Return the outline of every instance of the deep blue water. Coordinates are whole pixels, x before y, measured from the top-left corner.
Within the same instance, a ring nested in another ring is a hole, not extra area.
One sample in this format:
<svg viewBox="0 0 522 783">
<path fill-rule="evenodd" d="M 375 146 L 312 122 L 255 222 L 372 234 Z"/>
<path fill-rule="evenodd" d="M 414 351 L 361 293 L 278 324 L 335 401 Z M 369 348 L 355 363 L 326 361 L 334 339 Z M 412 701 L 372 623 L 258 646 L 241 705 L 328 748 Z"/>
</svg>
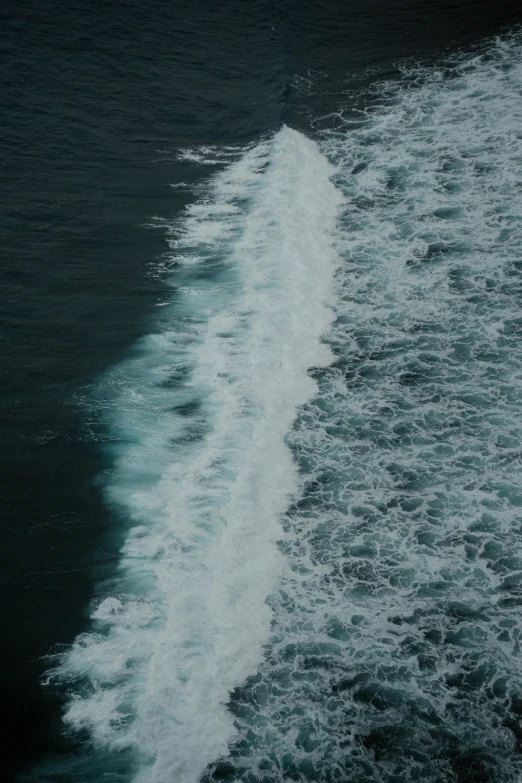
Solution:
<svg viewBox="0 0 522 783">
<path fill-rule="evenodd" d="M 225 780 L 514 781 L 521 772 L 521 682 L 518 667 L 520 324 L 520 39 L 506 31 L 521 20 L 517 2 L 391 3 L 104 3 L 5 3 L 2 9 L 3 128 L 2 139 L 2 454 L 1 599 L 4 777 L 31 780 Z"/>
</svg>

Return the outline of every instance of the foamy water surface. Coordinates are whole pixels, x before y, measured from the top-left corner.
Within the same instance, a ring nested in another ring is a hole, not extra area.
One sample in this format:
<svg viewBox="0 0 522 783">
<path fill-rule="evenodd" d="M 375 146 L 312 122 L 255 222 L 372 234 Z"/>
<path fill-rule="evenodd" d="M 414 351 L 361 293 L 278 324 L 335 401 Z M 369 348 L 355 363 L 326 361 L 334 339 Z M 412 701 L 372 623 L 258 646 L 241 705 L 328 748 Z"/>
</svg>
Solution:
<svg viewBox="0 0 522 783">
<path fill-rule="evenodd" d="M 495 42 L 476 55 L 451 57 L 437 68 L 406 68 L 402 79 L 370 90 L 365 113 L 354 114 L 349 95 L 338 113 L 322 120 L 316 143 L 290 128 L 243 150 L 186 150 L 187 159 L 226 164 L 177 224 L 166 226 L 172 254 L 172 296 L 162 308 L 158 331 L 140 342 L 132 358 L 116 367 L 103 382 L 114 469 L 105 495 L 128 523 L 119 570 L 93 609 L 93 632 L 80 636 L 60 664 L 59 675 L 74 684 L 65 719 L 71 728 L 87 731 L 96 749 L 126 750 L 139 783 L 194 783 L 198 780 L 284 781 L 514 781 L 522 771 L 518 745 L 522 737 L 522 683 L 519 646 L 522 573 L 520 459 L 522 392 L 520 289 L 522 233 L 522 47 L 515 34 Z"/>
</svg>

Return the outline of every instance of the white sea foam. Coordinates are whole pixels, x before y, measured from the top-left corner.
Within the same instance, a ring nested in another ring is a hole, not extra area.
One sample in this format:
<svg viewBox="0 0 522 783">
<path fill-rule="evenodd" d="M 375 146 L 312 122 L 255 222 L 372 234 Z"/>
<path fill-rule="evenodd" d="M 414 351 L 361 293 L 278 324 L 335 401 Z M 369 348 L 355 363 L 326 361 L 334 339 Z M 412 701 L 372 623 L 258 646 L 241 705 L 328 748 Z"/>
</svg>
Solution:
<svg viewBox="0 0 522 783">
<path fill-rule="evenodd" d="M 239 740 L 212 771 L 230 781 L 344 781 L 460 783 L 482 780 L 510 783 L 520 775 L 522 552 L 521 546 L 522 272 L 522 39 L 516 34 L 472 57 L 454 56 L 435 68 L 405 70 L 403 79 L 376 88 L 366 99 L 375 106 L 364 115 L 331 116 L 333 128 L 323 134 L 323 149 L 337 164 L 336 182 L 347 198 L 339 219 L 339 248 L 346 261 L 337 276 L 337 319 L 328 337 L 337 361 L 315 374 L 319 387 L 316 398 L 302 407 L 290 437 L 300 469 L 301 492 L 282 522 L 289 534 L 281 546 L 292 565 L 272 597 L 275 618 L 269 646 L 258 672 L 235 694 L 230 704 L 240 728 Z"/>
<path fill-rule="evenodd" d="M 266 602 L 284 565 L 276 543 L 282 535 L 279 520 L 297 486 L 296 470 L 285 439 L 299 407 L 314 395 L 316 384 L 308 375 L 309 367 L 329 364 L 331 352 L 320 340 L 332 322 L 333 280 L 338 260 L 333 242 L 341 196 L 330 180 L 333 169 L 310 139 L 285 127 L 275 137 L 252 148 L 212 180 L 206 197 L 191 207 L 169 235 L 175 261 L 183 260 L 172 305 L 162 309 L 162 329 L 141 342 L 133 358 L 116 368 L 104 382 L 110 388 L 108 421 L 118 441 L 113 449 L 115 465 L 107 496 L 132 521 L 122 551 L 119 572 L 92 613 L 93 631 L 79 637 L 61 663 L 60 676 L 83 681 L 69 704 L 65 720 L 75 729 L 88 729 L 95 743 L 114 749 L 129 747 L 136 754 L 139 783 L 194 783 L 213 759 L 226 752 L 235 730 L 226 705 L 231 690 L 257 669 L 270 628 L 272 614 Z"/>
</svg>

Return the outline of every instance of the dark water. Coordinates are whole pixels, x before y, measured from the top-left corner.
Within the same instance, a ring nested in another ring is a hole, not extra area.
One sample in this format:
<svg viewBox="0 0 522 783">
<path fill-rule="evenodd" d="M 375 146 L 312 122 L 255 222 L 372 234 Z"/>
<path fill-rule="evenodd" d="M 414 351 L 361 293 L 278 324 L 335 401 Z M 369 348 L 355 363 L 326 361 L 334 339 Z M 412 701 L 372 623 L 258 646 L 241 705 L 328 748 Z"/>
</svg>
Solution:
<svg viewBox="0 0 522 783">
<path fill-rule="evenodd" d="M 63 698 L 38 682 L 49 664 L 45 658 L 87 628 L 86 609 L 97 580 L 117 563 L 116 546 L 106 534 L 116 523 L 99 494 L 100 472 L 110 467 L 98 444 L 99 426 L 93 425 L 85 403 L 101 373 L 122 359 L 138 337 L 148 333 L 166 293 L 160 263 L 166 249 L 164 232 L 150 228 L 151 218 L 175 219 L 208 174 L 206 168 L 176 154 L 187 146 L 251 143 L 285 123 L 308 134 L 321 117 L 365 103 L 363 88 L 376 79 L 396 77 L 404 58 L 417 57 L 430 64 L 458 49 L 469 49 L 521 19 L 517 2 L 420 3 L 402 2 L 342 3 L 165 3 L 54 3 L 52 8 L 32 2 L 2 6 L 3 176 L 2 360 L 3 512 L 1 554 L 3 652 L 2 691 L 7 728 L 2 735 L 4 776 L 8 777 L 50 753 L 69 750 L 57 729 Z M 171 189 L 170 183 L 188 183 L 184 189 Z"/>
</svg>

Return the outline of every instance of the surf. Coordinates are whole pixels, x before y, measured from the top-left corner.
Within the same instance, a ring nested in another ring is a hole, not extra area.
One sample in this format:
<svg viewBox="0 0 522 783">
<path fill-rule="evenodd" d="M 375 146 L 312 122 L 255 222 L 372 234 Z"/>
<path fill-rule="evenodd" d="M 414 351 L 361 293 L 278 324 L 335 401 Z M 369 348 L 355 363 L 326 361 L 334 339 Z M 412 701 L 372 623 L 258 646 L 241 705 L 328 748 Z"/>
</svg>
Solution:
<svg viewBox="0 0 522 783">
<path fill-rule="evenodd" d="M 274 591 L 286 563 L 278 545 L 284 536 L 280 520 L 298 486 L 296 465 L 286 441 L 299 407 L 312 398 L 318 389 L 309 368 L 328 366 L 333 355 L 321 339 L 333 321 L 334 276 L 340 262 L 335 243 L 337 216 L 344 197 L 331 181 L 334 170 L 314 142 L 286 126 L 274 136 L 244 150 L 239 158 L 211 178 L 201 198 L 167 232 L 171 250 L 172 294 L 163 307 L 156 332 L 141 340 L 130 358 L 111 370 L 104 380 L 112 469 L 104 494 L 126 525 L 118 572 L 98 589 L 100 596 L 92 611 L 92 630 L 78 637 L 61 661 L 56 675 L 73 689 L 64 718 L 70 730 L 87 733 L 94 748 L 131 753 L 135 781 L 163 783 L 166 779 L 195 783 L 212 760 L 226 753 L 237 732 L 227 704 L 231 691 L 257 669 L 270 633 L 272 611 L 266 600 Z"/>
</svg>

